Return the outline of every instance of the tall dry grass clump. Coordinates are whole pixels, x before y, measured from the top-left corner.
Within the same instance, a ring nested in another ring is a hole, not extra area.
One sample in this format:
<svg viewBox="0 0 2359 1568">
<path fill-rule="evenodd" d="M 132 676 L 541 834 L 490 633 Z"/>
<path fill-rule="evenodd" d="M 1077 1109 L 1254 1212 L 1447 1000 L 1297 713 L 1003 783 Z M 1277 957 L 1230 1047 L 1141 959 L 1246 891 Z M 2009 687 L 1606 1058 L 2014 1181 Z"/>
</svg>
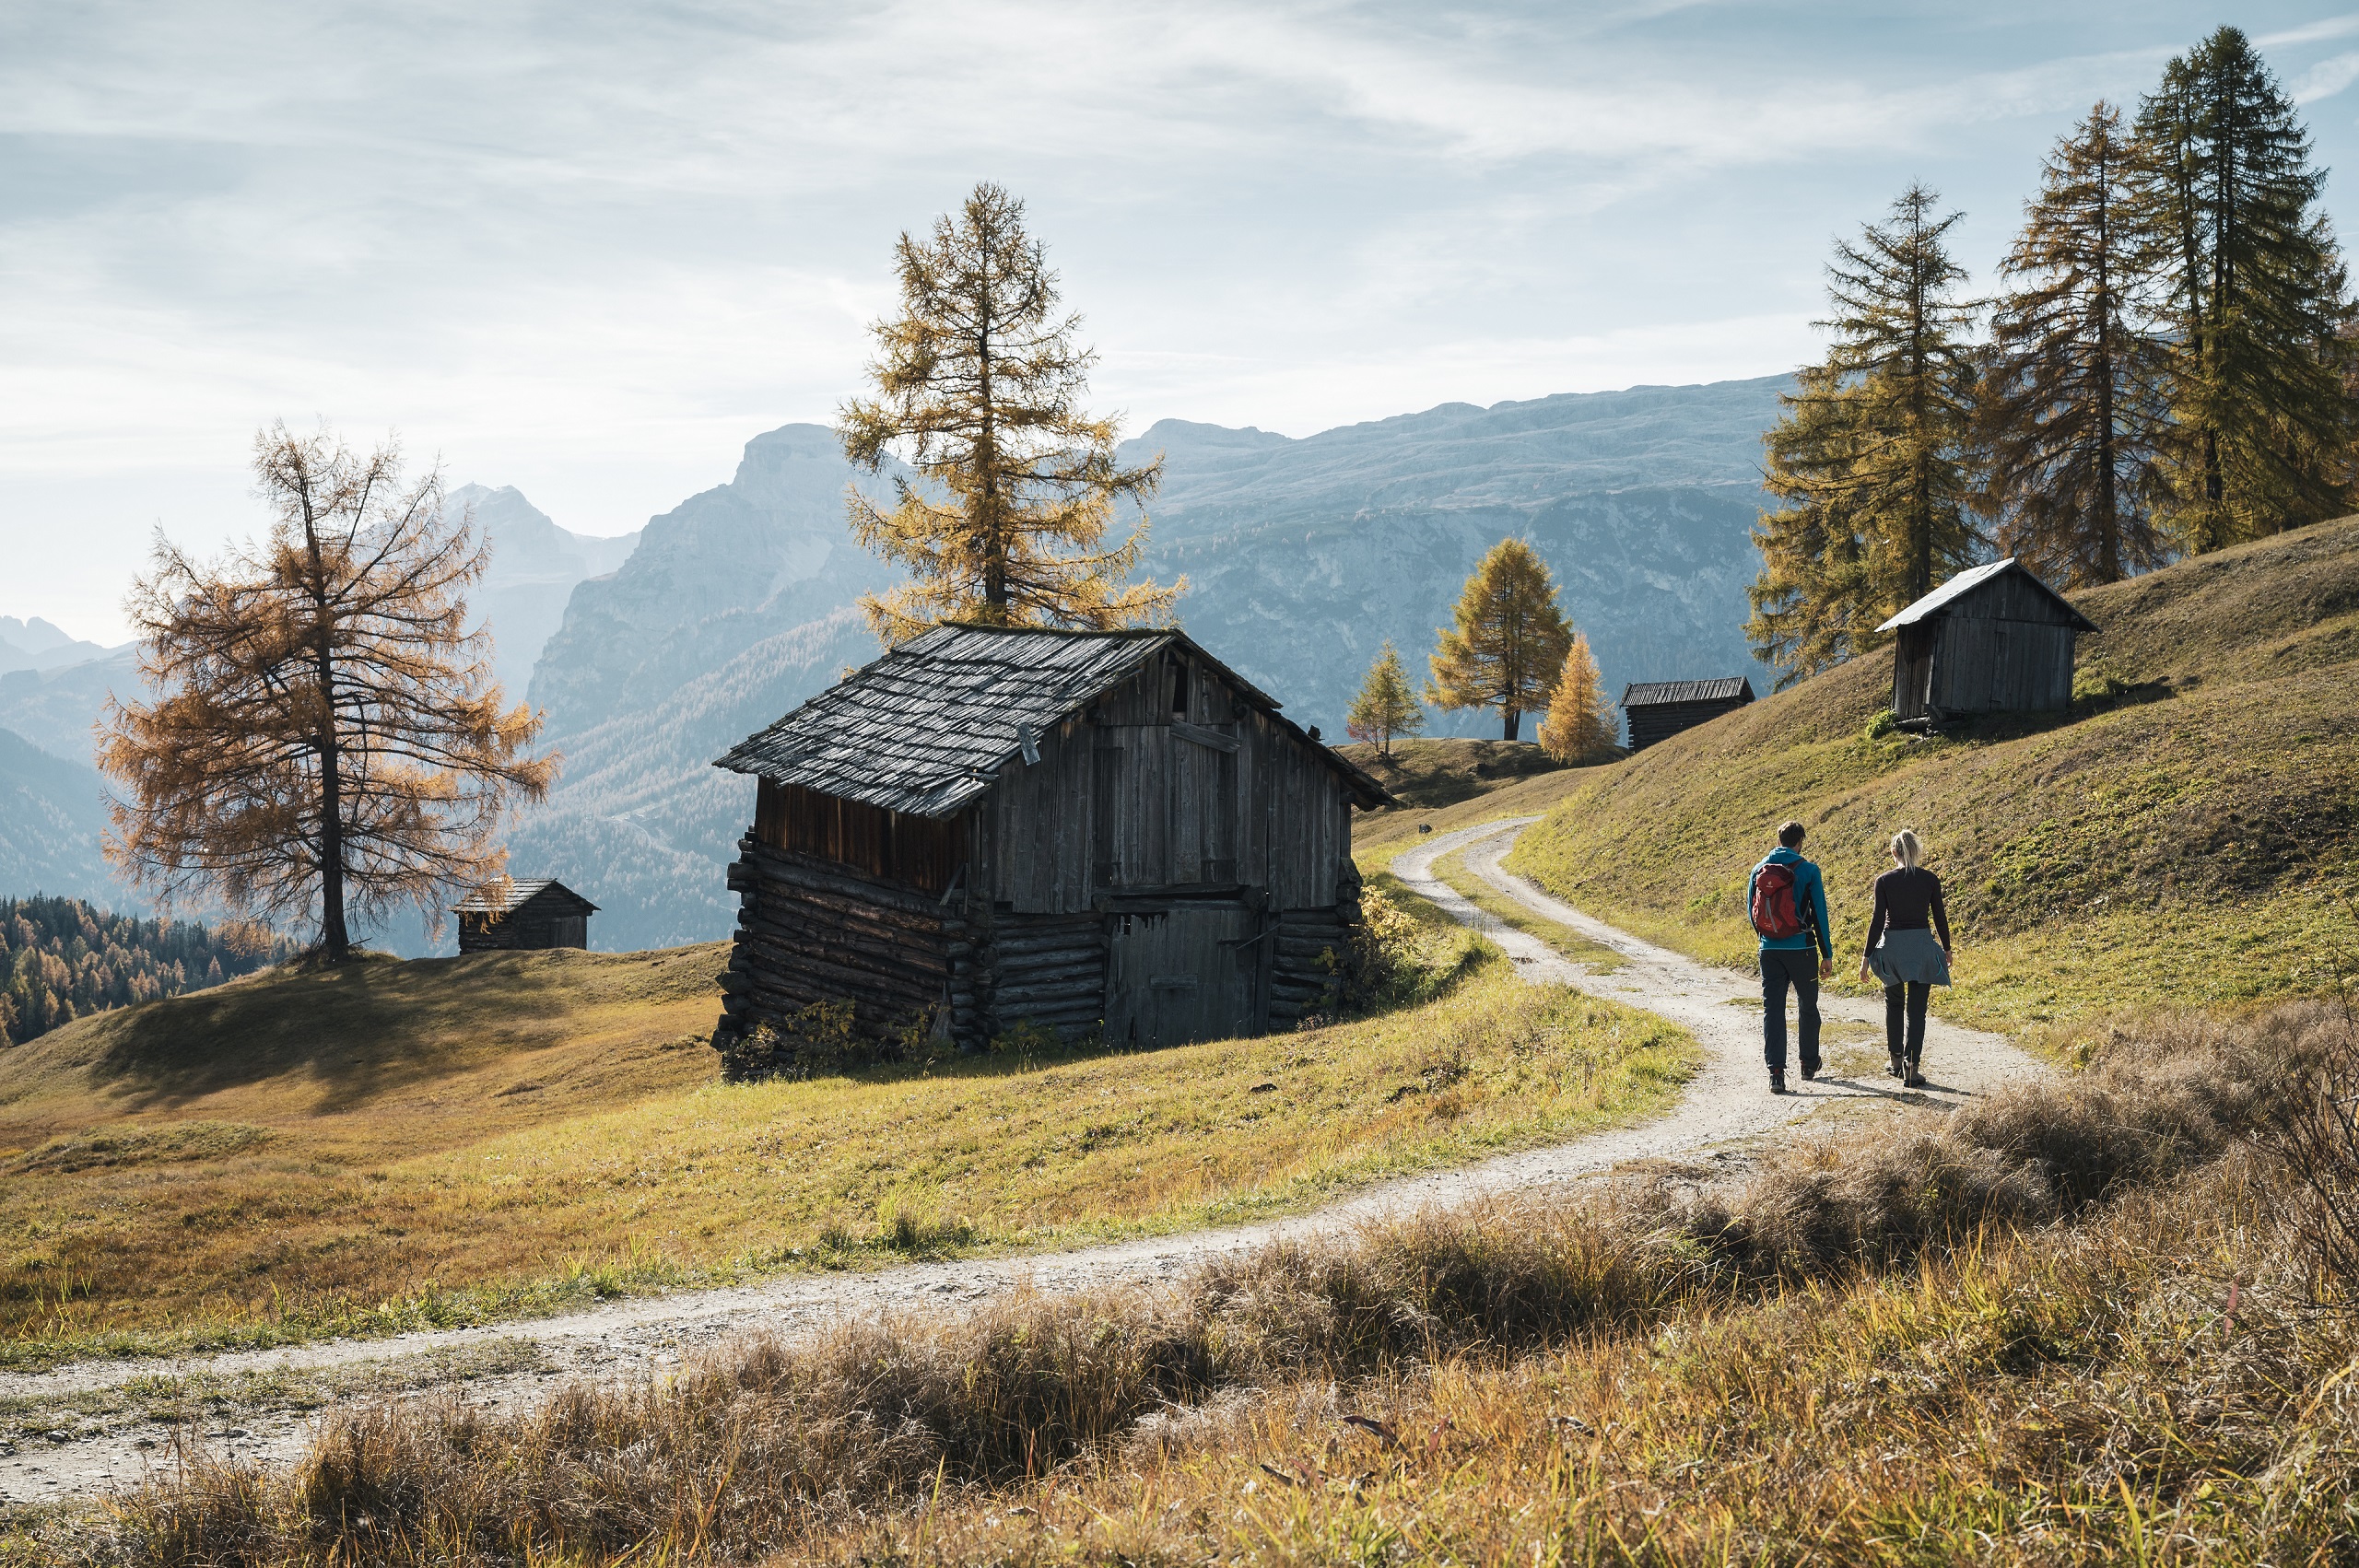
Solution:
<svg viewBox="0 0 2359 1568">
<path fill-rule="evenodd" d="M 2241 1025 L 2164 1018 L 2118 1030 L 2083 1074 L 2022 1083 L 1926 1129 L 1808 1146 L 1774 1157 L 1734 1194 L 1645 1192 L 1579 1201 L 1496 1203 L 1368 1226 L 1347 1239 L 1280 1245 L 1209 1266 L 1171 1290 L 1015 1298 L 959 1320 L 901 1319 L 847 1327 L 811 1341 L 745 1339 L 713 1352 L 670 1383 L 571 1388 L 533 1411 L 503 1415 L 433 1400 L 383 1406 L 333 1420 L 302 1466 L 282 1478 L 204 1460 L 123 1504 L 121 1543 L 134 1560 L 158 1564 L 745 1561 L 780 1546 L 1050 1475 L 1110 1452 L 1178 1413 L 1281 1388 L 1379 1387 L 1440 1365 L 1502 1367 L 1547 1346 L 1637 1344 L 1668 1329 L 1801 1310 L 1842 1281 L 1882 1279 L 1905 1259 L 1931 1270 L 2002 1236 L 2118 1210 L 2097 1207 L 2201 1167 L 2283 1114 L 2333 1037 L 2329 1011 L 2297 1006 Z"/>
</svg>

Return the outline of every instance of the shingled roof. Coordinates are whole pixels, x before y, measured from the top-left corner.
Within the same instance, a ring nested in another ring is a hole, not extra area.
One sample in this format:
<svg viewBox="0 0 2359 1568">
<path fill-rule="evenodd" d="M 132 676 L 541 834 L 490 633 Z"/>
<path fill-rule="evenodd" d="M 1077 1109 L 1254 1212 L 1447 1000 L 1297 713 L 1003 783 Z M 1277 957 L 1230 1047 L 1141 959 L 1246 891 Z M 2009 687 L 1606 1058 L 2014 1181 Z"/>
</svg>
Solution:
<svg viewBox="0 0 2359 1568">
<path fill-rule="evenodd" d="M 1748 678 L 1743 676 L 1698 680 L 1634 684 L 1625 686 L 1621 706 L 1625 709 L 1635 706 L 1649 706 L 1706 701 L 1755 700 Z"/>
<path fill-rule="evenodd" d="M 998 767 L 1022 752 L 1026 743 L 1129 679 L 1169 647 L 1183 646 L 1322 755 L 1368 805 L 1391 799 L 1372 778 L 1278 714 L 1279 705 L 1175 629 L 1093 632 L 945 625 L 903 644 L 731 749 L 714 766 L 898 812 L 937 819 L 954 814 L 992 787 Z"/>
<path fill-rule="evenodd" d="M 599 907 L 554 879 L 510 879 L 479 886 L 454 907 L 453 912 L 509 915 L 552 888 L 564 899 L 572 901 L 584 913 L 596 912 Z"/>
</svg>

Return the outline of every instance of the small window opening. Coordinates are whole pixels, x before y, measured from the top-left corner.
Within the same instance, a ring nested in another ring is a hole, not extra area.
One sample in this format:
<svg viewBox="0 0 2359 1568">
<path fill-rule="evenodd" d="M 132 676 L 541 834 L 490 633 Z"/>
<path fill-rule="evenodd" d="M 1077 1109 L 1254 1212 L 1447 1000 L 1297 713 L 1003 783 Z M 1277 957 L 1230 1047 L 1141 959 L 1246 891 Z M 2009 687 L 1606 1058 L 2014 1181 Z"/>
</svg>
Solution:
<svg viewBox="0 0 2359 1568">
<path fill-rule="evenodd" d="M 1185 720 L 1189 711 L 1188 690 L 1188 670 L 1184 664 L 1176 664 L 1174 668 L 1171 695 L 1171 711 L 1174 717 Z"/>
</svg>

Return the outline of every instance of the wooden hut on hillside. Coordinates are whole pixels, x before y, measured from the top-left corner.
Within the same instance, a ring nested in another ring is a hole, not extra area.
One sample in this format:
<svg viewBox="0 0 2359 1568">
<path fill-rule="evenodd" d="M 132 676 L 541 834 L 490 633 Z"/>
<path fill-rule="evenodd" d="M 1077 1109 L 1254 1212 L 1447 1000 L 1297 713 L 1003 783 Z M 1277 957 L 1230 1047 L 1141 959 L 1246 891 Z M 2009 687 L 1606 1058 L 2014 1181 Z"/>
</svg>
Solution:
<svg viewBox="0 0 2359 1568">
<path fill-rule="evenodd" d="M 1948 718 L 1983 712 L 2063 710 L 2071 699 L 2075 638 L 2099 630 L 2095 625 L 2012 556 L 1965 571 L 1885 621 L 1878 629 L 1895 633 L 1892 713 L 1902 726 L 1937 728 Z"/>
<path fill-rule="evenodd" d="M 1626 686 L 1621 702 L 1628 721 L 1631 751 L 1637 751 L 1755 700 L 1748 677 L 1633 684 Z"/>
<path fill-rule="evenodd" d="M 1351 858 L 1349 811 L 1390 802 L 1383 787 L 1279 713 L 1279 706 L 1175 629 L 1094 633 L 942 626 L 893 650 L 738 745 L 715 764 L 759 779 L 755 822 L 728 880 L 743 901 L 715 1044 L 726 1056 L 761 1023 L 783 1024 L 816 1002 L 850 1001 L 857 1033 L 876 1041 L 924 1027 L 969 1049 L 1027 1020 L 1072 1036 L 1103 1025 L 1109 1038 L 1146 1046 L 1258 1032 L 1301 1017 L 1330 979 L 1320 959 L 1359 919 L 1359 881 Z"/>
<path fill-rule="evenodd" d="M 452 911 L 459 917 L 459 953 L 568 948 L 587 949 L 587 918 L 599 907 L 554 879 L 508 879 L 476 889 Z"/>
</svg>

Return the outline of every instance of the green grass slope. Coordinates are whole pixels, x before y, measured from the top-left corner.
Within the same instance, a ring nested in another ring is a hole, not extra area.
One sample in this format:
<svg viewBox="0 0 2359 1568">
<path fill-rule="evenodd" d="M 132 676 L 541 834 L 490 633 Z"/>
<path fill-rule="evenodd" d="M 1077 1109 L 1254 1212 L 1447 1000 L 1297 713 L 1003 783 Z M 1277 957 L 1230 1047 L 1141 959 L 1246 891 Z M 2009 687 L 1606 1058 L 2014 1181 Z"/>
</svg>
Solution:
<svg viewBox="0 0 2359 1568">
<path fill-rule="evenodd" d="M 1865 657 L 1609 767 L 1585 770 L 1517 848 L 1508 863 L 1587 911 L 1719 962 L 1750 963 L 1755 945 L 1742 908 L 1747 872 L 1785 817 L 1811 825 L 1807 852 L 1826 869 L 1839 944 L 1838 973 L 1853 974 L 1886 840 L 1904 825 L 1919 830 L 1946 883 L 1960 945 L 1954 992 L 1937 994 L 1937 1010 L 2001 1025 L 2060 1024 L 2143 1004 L 2232 1004 L 2327 989 L 2359 936 L 2334 895 L 2351 886 L 2353 817 L 2359 811 L 2359 518 L 2279 536 L 2073 597 L 2103 631 L 2082 641 L 2079 698 L 2069 714 L 1985 719 L 1967 732 L 1927 741 L 1866 733 L 1889 699 L 1889 656 Z"/>
</svg>

